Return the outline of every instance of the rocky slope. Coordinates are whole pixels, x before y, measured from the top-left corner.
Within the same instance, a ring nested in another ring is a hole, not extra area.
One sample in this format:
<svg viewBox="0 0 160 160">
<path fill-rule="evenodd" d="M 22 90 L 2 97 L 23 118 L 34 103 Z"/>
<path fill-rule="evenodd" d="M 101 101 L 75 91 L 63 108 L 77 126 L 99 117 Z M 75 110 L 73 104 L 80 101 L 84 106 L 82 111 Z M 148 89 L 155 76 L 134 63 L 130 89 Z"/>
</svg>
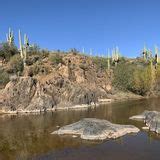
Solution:
<svg viewBox="0 0 160 160">
<path fill-rule="evenodd" d="M 55 66 L 49 63 L 47 59 L 43 59 L 43 65 L 41 71 L 36 75 L 31 75 L 30 70 L 32 66 L 27 66 L 23 72 L 23 76 L 12 76 L 11 80 L 4 89 L 0 91 L 0 107 L 2 112 L 11 111 L 42 111 L 55 109 L 61 107 L 67 107 L 79 104 L 86 104 L 88 105 L 97 103 L 99 98 L 108 98 L 108 95 L 112 93 L 112 88 L 111 83 L 112 73 L 103 70 L 98 68 L 93 62 L 90 57 L 83 56 L 78 54 L 64 54 L 62 58 L 63 62 Z M 47 74 L 45 69 L 47 68 Z"/>
<path fill-rule="evenodd" d="M 32 55 L 32 56 L 28 58 L 28 65 L 25 67 L 21 76 L 11 76 L 10 81 L 5 87 L 5 88 L 0 90 L 0 111 L 4 113 L 31 112 L 35 112 L 51 110 L 71 108 L 76 108 L 87 107 L 91 105 L 95 105 L 100 102 L 105 103 L 112 100 L 120 100 L 134 98 L 140 98 L 142 97 L 131 93 L 126 93 L 115 90 L 112 86 L 112 81 L 113 75 L 112 70 L 109 71 L 101 66 L 101 63 L 95 63 L 93 58 L 83 55 L 72 53 L 67 54 L 62 54 L 58 55 L 61 59 L 56 64 L 49 60 L 49 57 L 45 57 L 41 59 L 36 55 Z M 103 63 L 107 64 L 107 61 Z M 34 63 L 30 62 L 34 61 Z"/>
</svg>

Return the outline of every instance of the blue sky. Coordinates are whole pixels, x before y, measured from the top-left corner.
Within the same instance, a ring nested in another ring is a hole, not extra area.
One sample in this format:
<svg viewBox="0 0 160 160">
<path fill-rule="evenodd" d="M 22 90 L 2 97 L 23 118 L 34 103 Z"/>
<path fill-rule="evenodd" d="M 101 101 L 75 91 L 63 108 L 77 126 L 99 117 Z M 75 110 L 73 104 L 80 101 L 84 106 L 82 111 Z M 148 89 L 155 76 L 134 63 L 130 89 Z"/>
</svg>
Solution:
<svg viewBox="0 0 160 160">
<path fill-rule="evenodd" d="M 118 45 L 121 51 L 124 56 L 134 57 L 139 56 L 141 48 L 143 48 L 144 42 L 151 50 L 154 46 L 154 44 L 160 45 L 160 0 L 24 0 L 0 0 L 0 19 L 1 23 L 0 28 L 0 41 L 5 41 L 5 34 L 10 26 L 14 30 L 17 43 L 18 31 L 19 27 L 23 33 L 27 33 L 31 42 L 36 43 L 41 47 L 51 50 L 59 49 L 62 50 L 67 50 L 71 48 L 76 48 L 81 51 L 83 46 L 88 53 L 90 48 L 92 48 L 95 54 L 101 54 L 106 52 L 107 48 L 111 48 Z"/>
</svg>

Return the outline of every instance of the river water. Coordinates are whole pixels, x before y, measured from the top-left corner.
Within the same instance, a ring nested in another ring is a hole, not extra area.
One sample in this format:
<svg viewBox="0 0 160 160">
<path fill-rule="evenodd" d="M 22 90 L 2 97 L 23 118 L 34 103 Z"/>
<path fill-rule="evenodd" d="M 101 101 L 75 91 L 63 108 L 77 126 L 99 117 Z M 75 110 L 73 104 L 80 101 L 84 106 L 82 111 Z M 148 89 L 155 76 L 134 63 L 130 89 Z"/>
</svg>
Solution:
<svg viewBox="0 0 160 160">
<path fill-rule="evenodd" d="M 160 99 L 156 98 L 158 99 L 140 100 L 123 102 L 119 102 L 101 106 L 94 109 L 81 110 L 73 111 L 62 111 L 50 113 L 46 113 L 34 115 L 0 115 L 0 160 L 68 160 L 134 160 L 160 160 L 160 136 L 150 132 L 141 130 L 138 134 L 127 135 L 118 139 L 114 140 L 96 141 L 94 142 L 82 140 L 79 138 L 72 138 L 72 136 L 65 136 L 51 135 L 50 133 L 57 129 L 58 126 L 61 126 L 75 122 L 85 117 L 93 117 L 101 119 L 105 119 L 110 121 L 114 123 L 123 124 L 132 124 L 136 126 L 141 129 L 144 125 L 142 122 L 138 122 L 130 120 L 129 121 L 129 117 L 133 115 L 139 114 L 145 110 L 155 110 L 160 111 Z"/>
</svg>

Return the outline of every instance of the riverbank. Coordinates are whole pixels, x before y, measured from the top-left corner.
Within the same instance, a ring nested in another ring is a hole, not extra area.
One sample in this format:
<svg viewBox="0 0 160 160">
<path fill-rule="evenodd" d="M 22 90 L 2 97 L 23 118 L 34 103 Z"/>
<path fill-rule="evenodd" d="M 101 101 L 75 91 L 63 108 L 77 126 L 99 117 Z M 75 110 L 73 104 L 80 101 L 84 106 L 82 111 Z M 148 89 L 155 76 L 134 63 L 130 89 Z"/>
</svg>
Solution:
<svg viewBox="0 0 160 160">
<path fill-rule="evenodd" d="M 53 108 L 42 109 L 26 110 L 20 109 L 13 111 L 7 110 L 9 111 L 4 110 L 0 110 L 0 114 L 32 114 L 36 113 L 38 114 L 42 112 L 53 112 L 67 110 L 81 110 L 91 108 L 95 108 L 100 106 L 101 105 L 106 105 L 108 104 L 120 102 L 134 100 L 144 99 L 148 97 L 145 97 L 131 93 L 132 92 L 126 92 L 118 91 L 116 94 L 112 95 L 108 95 L 108 98 L 99 98 L 97 102 L 95 103 L 92 102 L 92 103 L 88 105 L 89 104 L 83 104 L 68 106 L 62 105 L 64 106 L 56 106 Z"/>
<path fill-rule="evenodd" d="M 129 68 L 128 64 L 134 66 L 130 61 L 130 59 L 126 59 L 126 61 L 120 61 L 117 67 L 113 65 L 109 70 L 106 67 L 106 59 L 100 59 L 96 57 L 92 57 L 83 55 L 76 53 L 70 53 L 67 54 L 53 53 L 44 58 L 37 54 L 38 59 L 33 63 L 26 65 L 23 71 L 20 75 L 14 73 L 9 75 L 10 79 L 6 83 L 4 88 L 0 90 L 0 109 L 1 113 L 17 114 L 18 113 L 37 113 L 49 111 L 65 110 L 82 109 L 86 109 L 90 107 L 94 107 L 99 105 L 104 104 L 135 99 L 139 99 L 146 98 L 146 95 L 150 92 L 150 86 L 145 83 L 141 84 L 143 81 L 139 84 L 137 77 L 129 78 L 130 76 L 125 79 L 126 75 L 129 72 L 124 72 L 124 69 Z M 58 57 L 62 59 L 55 64 L 50 60 L 51 56 L 54 59 Z M 10 66 L 10 61 L 3 68 L 5 72 L 10 72 L 6 69 Z M 136 83 L 136 87 L 129 81 L 136 78 L 137 82 Z M 30 55 L 27 59 L 31 61 L 35 58 L 34 55 Z M 141 63 L 135 59 L 136 66 Z M 152 97 L 149 94 L 148 97 Z M 157 88 L 158 85 L 153 89 Z M 132 86 L 127 86 L 130 84 Z"/>
</svg>

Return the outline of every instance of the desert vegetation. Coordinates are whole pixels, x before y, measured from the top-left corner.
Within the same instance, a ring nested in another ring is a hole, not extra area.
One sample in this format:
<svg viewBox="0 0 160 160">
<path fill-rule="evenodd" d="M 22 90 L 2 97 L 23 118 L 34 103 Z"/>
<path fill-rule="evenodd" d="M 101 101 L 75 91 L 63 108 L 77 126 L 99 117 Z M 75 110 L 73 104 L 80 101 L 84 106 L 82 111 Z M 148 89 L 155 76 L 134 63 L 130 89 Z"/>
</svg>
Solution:
<svg viewBox="0 0 160 160">
<path fill-rule="evenodd" d="M 79 66 L 86 74 L 89 67 L 93 68 L 95 67 L 97 72 L 109 73 L 113 76 L 110 80 L 113 87 L 120 90 L 126 91 L 130 91 L 136 94 L 143 95 L 147 94 L 155 88 L 160 82 L 160 68 L 158 64 L 158 47 L 155 47 L 154 56 L 151 51 L 144 47 L 140 57 L 135 59 L 127 58 L 122 56 L 120 52 L 118 47 L 115 47 L 112 51 L 105 54 L 107 56 L 96 56 L 83 53 L 80 52 L 75 49 L 71 49 L 67 52 L 61 51 L 60 50 L 56 51 L 50 51 L 40 48 L 37 44 L 31 45 L 29 39 L 25 33 L 24 36 L 24 44 L 22 44 L 21 31 L 19 31 L 19 50 L 16 46 L 14 42 L 14 35 L 10 28 L 7 36 L 7 41 L 0 44 L 0 58 L 1 62 L 0 79 L 0 83 L 5 85 L 9 81 L 9 77 L 13 75 L 22 76 L 31 76 L 31 77 L 39 75 L 47 75 L 55 71 L 54 68 L 56 68 L 60 65 L 68 65 L 70 72 L 74 68 L 76 64 L 69 64 L 71 60 L 65 61 L 65 56 L 69 54 L 73 57 L 77 55 L 81 56 L 86 58 Z M 92 61 L 92 66 L 87 62 L 87 58 L 88 59 Z"/>
</svg>

